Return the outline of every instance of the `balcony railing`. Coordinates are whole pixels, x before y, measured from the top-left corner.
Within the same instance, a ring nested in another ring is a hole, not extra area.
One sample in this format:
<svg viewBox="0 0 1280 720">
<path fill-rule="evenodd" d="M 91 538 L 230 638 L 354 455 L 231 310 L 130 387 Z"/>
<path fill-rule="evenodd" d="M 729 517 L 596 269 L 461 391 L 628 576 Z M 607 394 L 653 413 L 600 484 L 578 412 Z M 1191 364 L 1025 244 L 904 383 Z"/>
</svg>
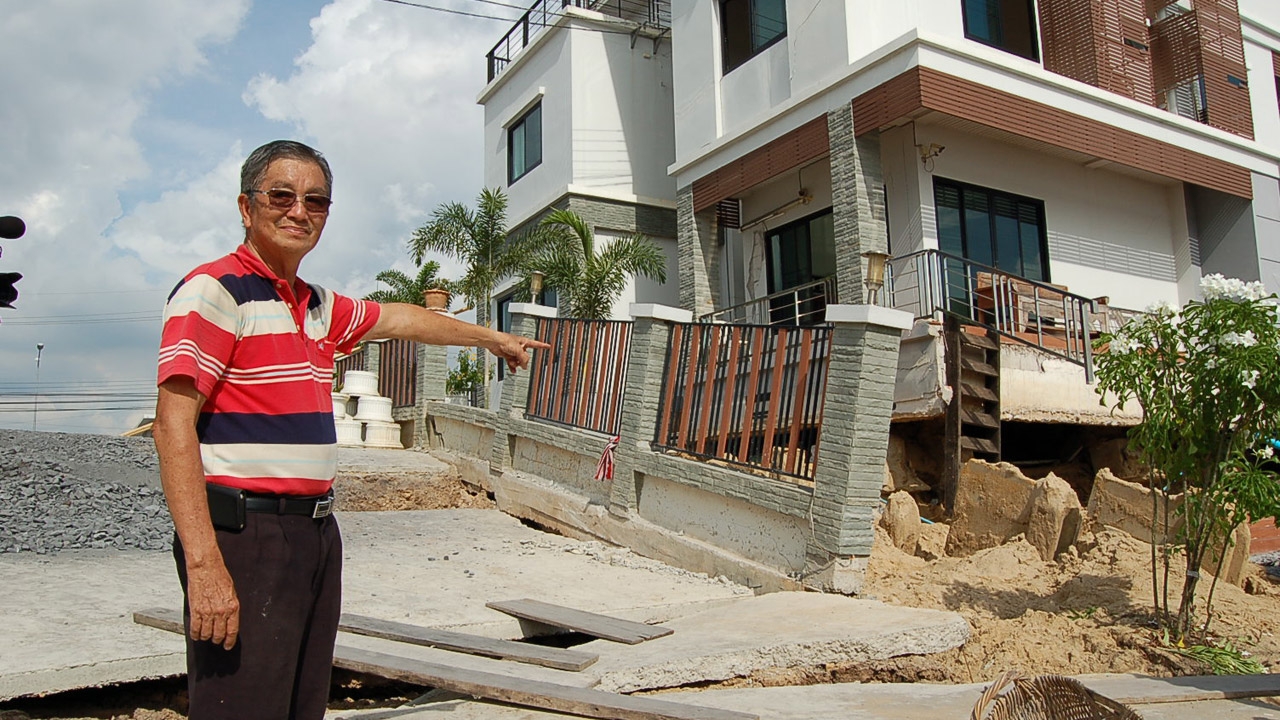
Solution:
<svg viewBox="0 0 1280 720">
<path fill-rule="evenodd" d="M 699 316 L 699 322 L 711 322 L 759 325 L 797 325 L 806 326 L 824 322 L 826 305 L 838 303 L 835 277 L 829 277 Z"/>
<path fill-rule="evenodd" d="M 619 432 L 632 322 L 616 321 L 539 318 L 536 337 L 552 346 L 549 351 L 535 353 L 531 369 L 526 413 L 527 417 L 614 436 Z"/>
<path fill-rule="evenodd" d="M 736 324 L 691 323 L 674 325 L 669 345 L 654 448 L 723 462 L 772 475 L 785 475 L 812 482 L 822 421 L 831 337 L 831 327 L 752 326 Z"/>
<path fill-rule="evenodd" d="M 537 0 L 494 47 L 487 54 L 487 82 L 491 82 L 503 72 L 519 51 L 527 47 L 538 34 L 555 23 L 566 7 L 572 6 L 590 10 L 634 24 L 636 29 L 645 28 L 664 30 L 670 27 L 671 17 L 670 0 Z"/>
<path fill-rule="evenodd" d="M 890 306 L 911 312 L 917 317 L 928 317 L 939 311 L 957 314 L 1011 339 L 1028 344 L 1084 367 L 1087 382 L 1093 382 L 1092 337 L 1110 323 L 1110 314 L 1100 313 L 1097 300 L 1067 292 L 1063 287 L 1031 280 L 936 250 L 928 250 L 889 260 L 886 283 Z"/>
</svg>

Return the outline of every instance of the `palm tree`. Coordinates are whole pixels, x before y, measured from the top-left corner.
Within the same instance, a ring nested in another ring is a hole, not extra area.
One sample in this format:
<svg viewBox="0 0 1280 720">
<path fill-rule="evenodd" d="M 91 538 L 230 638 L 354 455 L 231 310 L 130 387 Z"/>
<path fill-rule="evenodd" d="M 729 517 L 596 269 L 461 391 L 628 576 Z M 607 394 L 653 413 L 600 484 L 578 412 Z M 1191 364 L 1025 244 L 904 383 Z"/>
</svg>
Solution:
<svg viewBox="0 0 1280 720">
<path fill-rule="evenodd" d="M 421 306 L 425 304 L 423 293 L 429 289 L 437 287 L 450 288 L 451 283 L 445 279 L 437 277 L 440 267 L 438 262 L 430 261 L 421 264 L 417 276 L 413 278 L 398 270 L 392 269 L 382 271 L 376 276 L 376 280 L 389 286 L 389 289 L 380 289 L 367 294 L 363 299 L 381 303 L 407 303 Z"/>
<path fill-rule="evenodd" d="M 476 211 L 456 202 L 446 203 L 436 208 L 428 222 L 416 230 L 409 242 L 409 248 L 415 262 L 420 264 L 427 252 L 438 252 L 460 261 L 465 269 L 462 277 L 451 282 L 453 292 L 463 295 L 476 312 L 476 323 L 488 327 L 491 323 L 488 311 L 495 285 L 506 276 L 521 273 L 530 250 L 525 242 L 508 237 L 506 223 L 507 199 L 500 189 L 485 188 L 479 194 Z M 478 347 L 476 352 L 485 358 L 485 384 L 487 390 L 490 355 Z"/>
<path fill-rule="evenodd" d="M 639 274 L 662 283 L 666 281 L 666 258 L 661 248 L 650 238 L 638 233 L 618 238 L 602 248 L 597 247 L 592 228 L 586 220 L 570 210 L 555 210 L 544 218 L 540 225 L 538 242 L 530 244 L 537 250 L 531 266 L 544 272 L 546 287 L 555 289 L 559 295 L 560 317 L 592 319 L 606 319 L 630 279 Z"/>
</svg>

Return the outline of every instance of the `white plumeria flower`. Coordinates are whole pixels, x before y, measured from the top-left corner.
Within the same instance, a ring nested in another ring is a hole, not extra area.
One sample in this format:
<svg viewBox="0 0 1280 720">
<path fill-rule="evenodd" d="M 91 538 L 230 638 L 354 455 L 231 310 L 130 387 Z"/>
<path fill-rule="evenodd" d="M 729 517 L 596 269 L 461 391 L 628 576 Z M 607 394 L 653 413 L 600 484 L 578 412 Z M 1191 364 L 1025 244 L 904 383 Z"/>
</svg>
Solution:
<svg viewBox="0 0 1280 720">
<path fill-rule="evenodd" d="M 1227 278 L 1220 274 L 1215 273 L 1201 278 L 1201 290 L 1205 300 L 1209 301 L 1218 299 L 1256 301 L 1269 296 L 1263 283 L 1257 281 L 1249 282 L 1234 278 Z"/>
<path fill-rule="evenodd" d="M 1122 354 L 1126 354 L 1138 349 L 1140 345 L 1137 341 L 1122 333 L 1118 333 L 1112 340 L 1109 346 L 1109 351 L 1115 353 Z"/>
<path fill-rule="evenodd" d="M 1159 300 L 1149 305 L 1147 311 L 1149 314 L 1163 316 L 1176 316 L 1178 311 L 1177 307 L 1167 300 Z"/>
<path fill-rule="evenodd" d="M 1242 381 L 1245 386 L 1251 389 L 1254 389 L 1260 376 L 1260 371 L 1256 370 L 1253 370 L 1246 373 L 1243 381 Z"/>
<path fill-rule="evenodd" d="M 1222 334 L 1221 341 L 1222 344 L 1237 346 L 1250 347 L 1257 345 L 1257 338 L 1251 330 L 1247 330 L 1243 333 L 1229 332 Z"/>
<path fill-rule="evenodd" d="M 1274 457 L 1275 451 L 1272 445 L 1268 443 L 1259 451 L 1259 454 L 1265 458 L 1270 459 Z"/>
</svg>

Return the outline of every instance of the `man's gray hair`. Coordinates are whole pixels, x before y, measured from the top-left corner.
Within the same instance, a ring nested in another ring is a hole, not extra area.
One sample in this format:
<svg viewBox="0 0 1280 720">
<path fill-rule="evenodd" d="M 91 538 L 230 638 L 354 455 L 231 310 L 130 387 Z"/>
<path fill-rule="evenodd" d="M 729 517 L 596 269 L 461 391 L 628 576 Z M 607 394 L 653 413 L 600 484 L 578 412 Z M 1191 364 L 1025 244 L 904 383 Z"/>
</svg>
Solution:
<svg viewBox="0 0 1280 720">
<path fill-rule="evenodd" d="M 244 162 L 241 173 L 241 193 L 247 194 L 251 191 L 256 190 L 265 177 L 269 166 L 274 161 L 280 159 L 290 159 L 317 164 L 325 178 L 326 192 L 332 193 L 332 174 L 326 159 L 320 152 L 302 143 L 286 140 L 276 140 L 263 145 L 252 152 Z"/>
</svg>

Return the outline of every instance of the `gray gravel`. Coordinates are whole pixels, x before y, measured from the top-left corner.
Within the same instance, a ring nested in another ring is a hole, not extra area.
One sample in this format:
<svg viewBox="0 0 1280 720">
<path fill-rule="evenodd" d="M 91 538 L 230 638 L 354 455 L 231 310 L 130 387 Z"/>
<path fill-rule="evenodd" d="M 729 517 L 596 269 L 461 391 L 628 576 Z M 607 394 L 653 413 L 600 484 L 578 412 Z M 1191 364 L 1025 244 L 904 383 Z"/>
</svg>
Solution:
<svg viewBox="0 0 1280 720">
<path fill-rule="evenodd" d="M 0 430 L 0 552 L 29 552 L 44 554 L 73 549 L 132 549 L 159 552 L 171 548 L 172 526 L 159 485 L 158 462 L 151 439 L 84 434 L 52 433 Z"/>
</svg>

